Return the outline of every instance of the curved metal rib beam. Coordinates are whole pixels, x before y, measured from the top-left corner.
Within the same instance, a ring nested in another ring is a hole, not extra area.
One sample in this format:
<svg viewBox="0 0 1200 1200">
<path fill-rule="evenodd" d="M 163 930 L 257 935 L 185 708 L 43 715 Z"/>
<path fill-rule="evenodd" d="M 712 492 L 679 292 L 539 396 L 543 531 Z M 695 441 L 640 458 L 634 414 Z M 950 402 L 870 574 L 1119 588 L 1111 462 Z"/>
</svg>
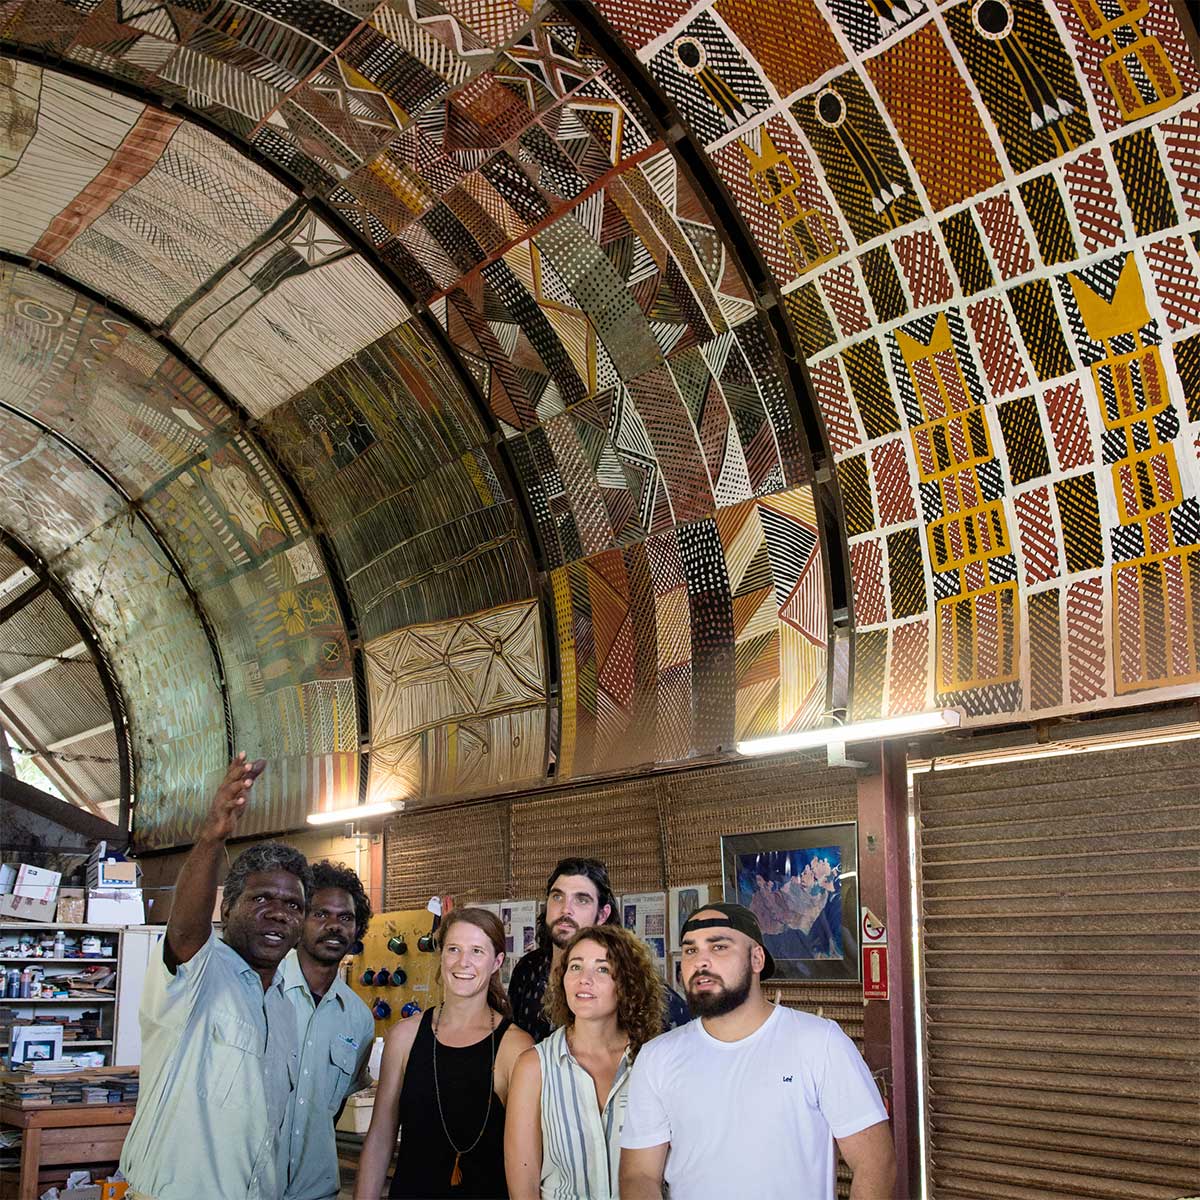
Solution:
<svg viewBox="0 0 1200 1200">
<path fill-rule="evenodd" d="M 39 585 L 25 594 L 18 603 L 26 603 L 42 591 L 49 591 L 68 615 L 86 646 L 96 667 L 112 716 L 118 755 L 119 814 L 117 824 L 128 831 L 130 802 L 133 780 L 127 721 L 127 707 L 116 677 L 86 617 L 66 590 L 54 579 L 45 561 L 8 530 L 0 527 L 0 541 L 38 577 Z M 0 613 L 0 623 L 6 618 Z"/>
<path fill-rule="evenodd" d="M 293 476 L 256 433 L 257 421 L 198 362 L 162 331 L 125 306 L 50 265 L 0 250 L 0 261 L 27 267 L 109 310 L 125 322 L 161 344 L 238 418 L 228 433 L 241 434 L 270 466 L 286 491 L 288 500 L 303 518 L 322 555 L 342 623 L 349 640 L 358 713 L 358 741 L 361 746 L 369 741 L 369 716 L 366 711 L 366 676 L 357 621 L 337 550 L 315 517 Z M 203 614 L 203 607 L 178 562 L 151 521 L 114 478 L 90 456 L 57 431 L 47 430 L 100 474 L 123 497 L 161 546 L 179 575 L 191 603 Z M 224 699 L 230 755 L 235 751 L 230 702 L 225 690 L 224 670 L 213 630 L 206 616 L 202 617 L 206 635 L 213 647 Z M 359 800 L 365 800 L 366 773 L 360 771 Z M 42 424 L 21 410 L 9 409 L 44 429 Z"/>
<path fill-rule="evenodd" d="M 225 143 L 302 199 L 313 212 L 371 265 L 412 311 L 415 318 L 434 341 L 475 406 L 479 419 L 492 435 L 498 451 L 490 456 L 504 489 L 520 513 L 530 555 L 539 572 L 544 571 L 545 555 L 527 499 L 502 445 L 500 427 L 477 384 L 446 331 L 398 273 L 381 259 L 370 242 L 331 205 L 241 138 L 196 109 L 176 103 L 158 93 L 68 59 L 61 59 L 0 38 L 0 54 L 107 90 L 163 111 L 185 114 L 188 121 Z M 142 322 L 138 325 L 153 336 L 160 336 Z M 183 362 L 189 360 L 177 350 Z"/>
<path fill-rule="evenodd" d="M 0 399 L 0 410 L 28 423 L 56 442 L 86 465 L 122 502 L 127 510 L 138 520 L 178 578 L 190 605 L 194 610 L 212 655 L 221 692 L 228 757 L 234 754 L 234 736 L 231 705 L 227 688 L 223 660 L 214 630 L 178 559 L 155 525 L 144 512 L 137 500 L 128 493 L 119 480 L 91 455 L 59 431 L 36 417 Z"/>
</svg>

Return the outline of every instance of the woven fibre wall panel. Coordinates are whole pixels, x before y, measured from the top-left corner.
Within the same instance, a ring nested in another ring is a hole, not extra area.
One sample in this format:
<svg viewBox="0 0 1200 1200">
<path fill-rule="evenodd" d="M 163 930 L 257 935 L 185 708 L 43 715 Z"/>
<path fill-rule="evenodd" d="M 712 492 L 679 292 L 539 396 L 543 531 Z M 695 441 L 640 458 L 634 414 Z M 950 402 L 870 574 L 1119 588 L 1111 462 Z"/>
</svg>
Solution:
<svg viewBox="0 0 1200 1200">
<path fill-rule="evenodd" d="M 934 1198 L 1019 1194 L 1033 1200 L 1068 1195 L 1110 1200 L 1154 1200 L 1192 1193 L 1200 1171 L 1200 849 L 1200 743 L 1193 741 L 919 775 L 914 780 L 919 812 L 930 1175 Z"/>
<path fill-rule="evenodd" d="M 549 872 L 562 857 L 572 853 L 605 861 L 616 893 L 662 889 L 664 876 L 658 807 L 659 781 L 652 776 L 623 782 L 568 790 L 511 803 L 511 871 L 515 897 L 542 897 Z"/>
<path fill-rule="evenodd" d="M 549 871 L 567 853 L 598 857 L 607 863 L 616 894 L 704 882 L 716 898 L 721 895 L 720 837 L 727 834 L 853 821 L 857 816 L 857 783 L 851 769 L 829 769 L 816 759 L 784 765 L 774 762 L 744 762 L 544 793 L 452 810 L 406 813 L 389 824 L 386 839 L 386 901 L 389 909 L 424 904 L 431 894 L 453 893 L 457 899 L 541 898 Z M 863 1006 L 860 984 L 771 984 L 767 992 L 787 1004 L 834 1019 L 861 1047 Z M 496 860 L 495 847 L 504 841 L 504 827 L 509 829 L 507 856 L 509 879 Z"/>
<path fill-rule="evenodd" d="M 857 817 L 857 782 L 852 769 L 827 769 L 819 759 L 798 762 L 748 761 L 664 776 L 667 869 L 666 886 L 706 883 L 713 897 L 722 895 L 720 839 L 723 835 L 854 821 Z M 767 984 L 768 995 L 779 991 L 783 1003 L 836 1020 L 846 1033 L 861 1046 L 863 1031 L 863 1005 L 860 985 L 836 983 Z"/>
<path fill-rule="evenodd" d="M 506 803 L 498 803 L 401 815 L 389 823 L 385 836 L 385 904 L 387 911 L 424 906 L 431 895 L 452 894 L 459 904 L 479 900 L 496 900 L 509 895 L 507 838 L 508 820 Z"/>
</svg>

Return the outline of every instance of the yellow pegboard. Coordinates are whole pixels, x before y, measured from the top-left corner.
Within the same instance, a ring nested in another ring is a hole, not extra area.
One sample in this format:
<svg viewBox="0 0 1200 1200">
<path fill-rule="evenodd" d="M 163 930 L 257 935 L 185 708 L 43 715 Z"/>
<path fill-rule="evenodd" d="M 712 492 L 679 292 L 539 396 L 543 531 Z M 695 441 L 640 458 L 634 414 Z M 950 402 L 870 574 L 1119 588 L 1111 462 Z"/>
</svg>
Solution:
<svg viewBox="0 0 1200 1200">
<path fill-rule="evenodd" d="M 425 908 L 380 913 L 373 916 L 365 937 L 363 954 L 350 960 L 349 983 L 370 1009 L 380 997 L 392 1007 L 389 1019 L 376 1021 L 375 1034 L 383 1037 L 401 1017 L 401 1009 L 408 1001 L 415 1001 L 424 1010 L 439 1002 L 441 990 L 438 974 L 439 954 L 418 950 L 418 938 L 430 932 L 433 915 Z M 365 970 L 378 971 L 381 967 L 393 972 L 398 965 L 407 973 L 407 982 L 401 986 L 366 986 L 361 981 Z M 407 944 L 407 953 L 399 957 L 387 948 L 388 939 L 401 934 Z"/>
</svg>

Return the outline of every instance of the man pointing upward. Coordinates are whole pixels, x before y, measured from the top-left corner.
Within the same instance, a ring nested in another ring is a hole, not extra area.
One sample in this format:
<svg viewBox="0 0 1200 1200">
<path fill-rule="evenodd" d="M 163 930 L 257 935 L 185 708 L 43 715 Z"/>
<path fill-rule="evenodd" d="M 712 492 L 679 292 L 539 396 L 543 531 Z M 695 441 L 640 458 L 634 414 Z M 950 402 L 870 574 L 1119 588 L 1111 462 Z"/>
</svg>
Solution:
<svg viewBox="0 0 1200 1200">
<path fill-rule="evenodd" d="M 239 752 L 216 791 L 202 829 L 177 879 L 174 903 L 162 945 L 151 953 L 139 1015 L 143 1042 L 140 1099 L 120 1160 L 133 1200 L 192 1200 L 204 1194 L 228 1200 L 277 1200 L 286 1179 L 286 1164 L 277 1161 L 288 1140 L 280 1135 L 296 1072 L 296 1020 L 282 989 L 281 962 L 298 941 L 312 877 L 304 855 L 280 843 L 256 844 L 237 858 L 226 879 L 221 912 L 224 936 L 218 937 L 211 920 L 220 866 L 264 762 L 249 763 Z"/>
</svg>

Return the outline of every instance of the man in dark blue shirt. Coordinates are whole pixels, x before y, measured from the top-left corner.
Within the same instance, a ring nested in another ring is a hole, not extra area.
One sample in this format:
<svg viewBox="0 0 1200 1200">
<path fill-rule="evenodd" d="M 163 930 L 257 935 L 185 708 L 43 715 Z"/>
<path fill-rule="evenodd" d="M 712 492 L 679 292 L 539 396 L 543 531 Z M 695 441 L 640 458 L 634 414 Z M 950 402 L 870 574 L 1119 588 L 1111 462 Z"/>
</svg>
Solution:
<svg viewBox="0 0 1200 1200">
<path fill-rule="evenodd" d="M 595 859 L 572 857 L 561 860 L 551 873 L 547 885 L 545 910 L 539 920 L 539 948 L 523 956 L 513 970 L 508 990 L 515 1023 L 539 1043 L 553 1031 L 541 1007 L 551 969 L 565 946 L 579 929 L 601 924 L 619 924 L 616 901 L 605 864 Z M 687 1004 L 678 994 L 664 984 L 668 1009 L 663 1031 L 691 1020 Z"/>
</svg>

